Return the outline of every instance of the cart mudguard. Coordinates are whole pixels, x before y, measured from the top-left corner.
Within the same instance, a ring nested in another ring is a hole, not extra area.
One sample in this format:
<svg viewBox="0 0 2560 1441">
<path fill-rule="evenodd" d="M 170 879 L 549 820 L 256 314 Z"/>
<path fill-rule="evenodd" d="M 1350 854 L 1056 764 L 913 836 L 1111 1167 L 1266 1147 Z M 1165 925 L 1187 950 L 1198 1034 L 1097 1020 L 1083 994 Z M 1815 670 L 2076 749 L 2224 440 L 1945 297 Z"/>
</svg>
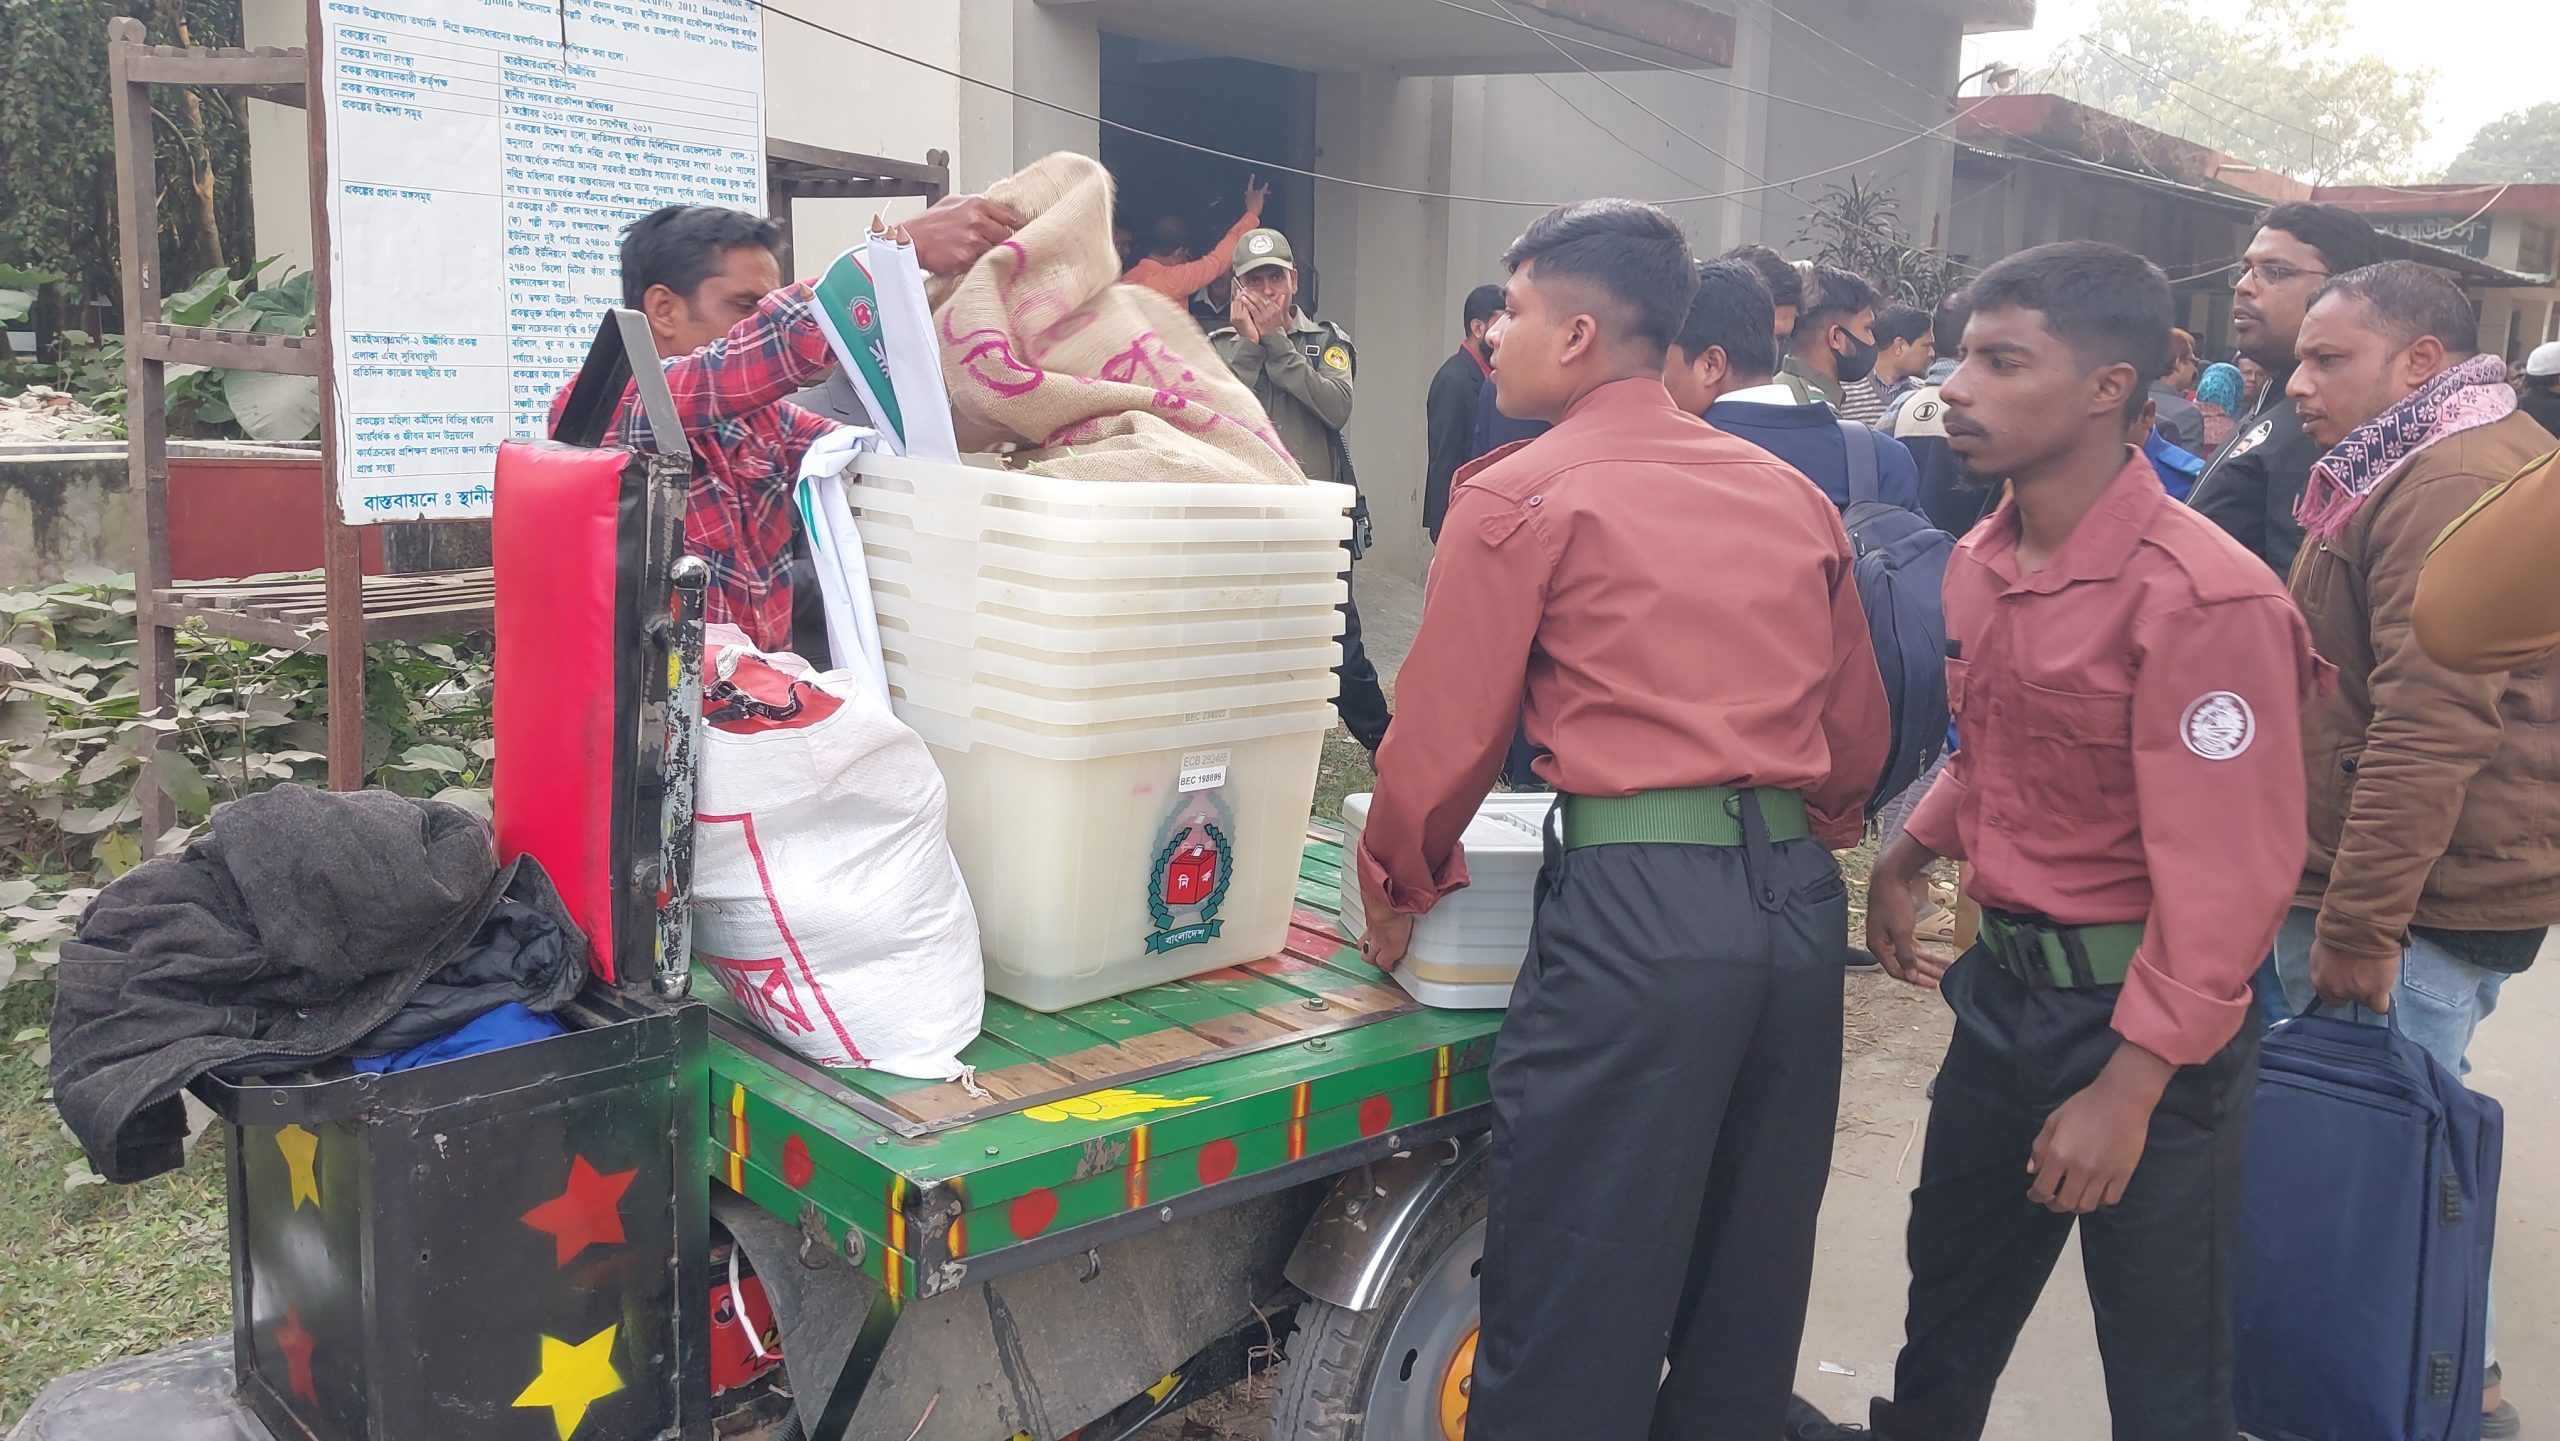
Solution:
<svg viewBox="0 0 2560 1441">
<path fill-rule="evenodd" d="M 1286 1279 L 1313 1298 L 1358 1311 L 1373 1309 L 1378 1303 L 1402 1253 L 1427 1216 L 1456 1183 L 1485 1162 L 1489 1147 L 1489 1132 L 1478 1132 L 1398 1155 L 1344 1174 L 1307 1226 L 1284 1269 Z"/>
</svg>

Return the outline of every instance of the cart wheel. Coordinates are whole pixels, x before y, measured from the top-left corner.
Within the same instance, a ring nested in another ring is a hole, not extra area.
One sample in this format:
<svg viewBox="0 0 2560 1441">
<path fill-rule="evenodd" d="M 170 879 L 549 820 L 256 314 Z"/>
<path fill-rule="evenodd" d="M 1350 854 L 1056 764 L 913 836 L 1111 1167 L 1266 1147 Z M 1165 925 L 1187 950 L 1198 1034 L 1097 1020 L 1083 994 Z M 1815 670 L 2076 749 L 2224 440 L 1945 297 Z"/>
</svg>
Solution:
<svg viewBox="0 0 2560 1441">
<path fill-rule="evenodd" d="M 1279 1377 L 1279 1391 L 1268 1435 L 1271 1441 L 1463 1441 L 1479 1322 L 1479 1274 L 1484 1243 L 1486 1196 L 1483 1167 L 1455 1184 L 1412 1236 L 1376 1308 L 1359 1312 L 1316 1299 L 1302 1303 Z"/>
</svg>

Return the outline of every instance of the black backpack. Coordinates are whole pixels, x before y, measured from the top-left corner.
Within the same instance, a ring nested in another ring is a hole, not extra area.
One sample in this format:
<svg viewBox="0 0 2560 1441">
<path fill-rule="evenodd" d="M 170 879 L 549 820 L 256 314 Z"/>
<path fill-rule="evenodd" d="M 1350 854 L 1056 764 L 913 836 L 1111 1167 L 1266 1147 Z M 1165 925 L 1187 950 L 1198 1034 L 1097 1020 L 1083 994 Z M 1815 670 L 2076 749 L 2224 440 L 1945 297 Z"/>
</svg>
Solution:
<svg viewBox="0 0 2560 1441">
<path fill-rule="evenodd" d="M 1949 719 L 1943 585 L 1956 540 L 1911 510 L 1881 502 L 1874 434 L 1866 426 L 1845 419 L 1838 424 L 1847 454 L 1849 502 L 1842 517 L 1855 554 L 1854 573 L 1890 710 L 1892 740 L 1884 769 L 1867 808 L 1870 816 L 1920 778 L 1944 752 Z"/>
</svg>

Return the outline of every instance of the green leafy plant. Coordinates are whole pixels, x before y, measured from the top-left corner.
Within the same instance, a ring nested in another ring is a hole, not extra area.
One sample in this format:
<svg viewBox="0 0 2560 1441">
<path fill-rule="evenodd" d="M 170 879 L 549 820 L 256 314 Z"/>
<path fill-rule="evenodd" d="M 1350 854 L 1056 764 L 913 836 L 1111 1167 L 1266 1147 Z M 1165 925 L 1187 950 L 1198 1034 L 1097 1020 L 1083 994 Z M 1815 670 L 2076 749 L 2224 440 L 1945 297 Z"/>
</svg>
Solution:
<svg viewBox="0 0 2560 1441">
<path fill-rule="evenodd" d="M 185 365 L 167 367 L 164 400 L 172 436 L 292 441 L 313 438 L 318 427 L 318 390 L 315 378 Z M 236 272 L 226 266 L 206 270 L 185 287 L 162 298 L 161 319 L 168 324 L 297 336 L 311 334 L 317 322 L 312 273 L 295 271 L 266 286 L 260 282 L 277 260 L 269 257 Z M 66 332 L 55 384 L 121 424 L 126 405 L 123 340 Z"/>
<path fill-rule="evenodd" d="M 41 974 L 95 888 L 138 862 L 142 852 L 140 783 L 146 763 L 156 764 L 179 824 L 159 840 L 163 850 L 185 843 L 220 803 L 289 780 L 322 784 L 326 768 L 326 663 L 320 654 L 255 645 L 191 631 L 179 635 L 176 715 L 144 719 L 140 712 L 132 577 L 99 574 L 30 592 L 0 593 L 0 873 L 18 878 L 0 884 L 0 984 Z M 494 756 L 488 648 L 429 642 L 368 647 L 365 762 L 371 782 L 411 796 L 440 795 L 482 808 Z"/>
<path fill-rule="evenodd" d="M 1913 243 L 1902 229 L 1898 196 L 1889 188 L 1853 177 L 1844 185 L 1831 185 L 1812 204 L 1796 238 L 1799 246 L 1811 246 L 1811 259 L 1865 276 L 1891 301 L 1931 310 L 1958 285 L 1954 264 L 1938 251 Z"/>
<path fill-rule="evenodd" d="M 14 324 L 27 318 L 31 313 L 43 288 L 60 282 L 65 278 L 58 272 L 0 264 L 0 325 Z"/>
</svg>

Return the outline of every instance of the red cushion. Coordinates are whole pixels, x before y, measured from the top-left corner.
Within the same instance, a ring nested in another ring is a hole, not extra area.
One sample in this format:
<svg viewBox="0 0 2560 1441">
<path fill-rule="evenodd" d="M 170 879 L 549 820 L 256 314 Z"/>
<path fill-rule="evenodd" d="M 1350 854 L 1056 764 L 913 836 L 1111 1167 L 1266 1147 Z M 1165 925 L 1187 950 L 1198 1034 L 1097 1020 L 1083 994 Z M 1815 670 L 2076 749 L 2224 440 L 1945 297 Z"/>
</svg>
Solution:
<svg viewBox="0 0 2560 1441">
<path fill-rule="evenodd" d="M 591 942 L 591 966 L 608 982 L 615 980 L 613 843 L 617 750 L 617 531 L 628 453 L 538 441 L 508 441 L 497 456 L 492 534 L 496 621 L 494 720 L 498 755 L 494 808 L 501 862 L 529 852 L 542 864 Z"/>
</svg>

